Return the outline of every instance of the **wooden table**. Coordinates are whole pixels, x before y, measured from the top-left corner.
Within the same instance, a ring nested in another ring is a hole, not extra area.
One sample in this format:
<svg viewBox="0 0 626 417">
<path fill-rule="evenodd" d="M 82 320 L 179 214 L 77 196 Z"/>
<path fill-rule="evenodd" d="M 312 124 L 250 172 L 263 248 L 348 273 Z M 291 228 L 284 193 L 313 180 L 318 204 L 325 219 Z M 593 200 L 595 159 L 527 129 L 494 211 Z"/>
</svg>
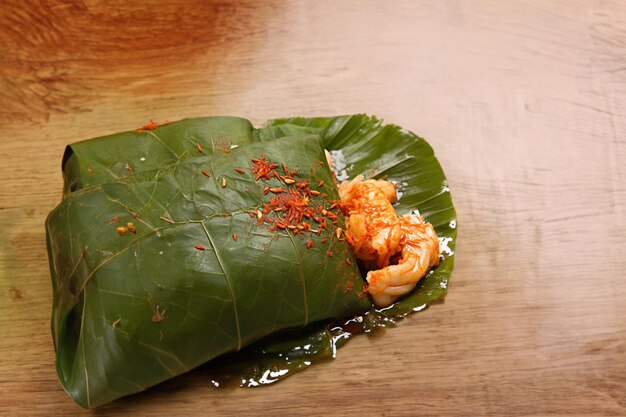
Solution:
<svg viewBox="0 0 626 417">
<path fill-rule="evenodd" d="M 618 1 L 517 1 L 271 2 L 185 1 L 142 6 L 122 1 L 21 2 L 0 2 L 0 179 L 0 414 L 74 415 L 87 413 L 71 402 L 56 380 L 50 327 L 51 293 L 43 225 L 46 214 L 61 200 L 60 160 L 66 143 L 138 127 L 153 119 L 160 121 L 207 115 L 242 115 L 259 124 L 269 118 L 292 115 L 329 115 L 367 111 L 412 130 L 430 140 L 448 176 L 460 224 L 456 265 L 447 299 L 378 337 L 358 337 L 341 350 L 336 361 L 314 367 L 277 385 L 260 389 L 213 390 L 204 374 L 185 376 L 172 383 L 100 408 L 95 415 L 123 413 L 160 415 L 231 414 L 340 414 L 474 416 L 547 415 L 626 416 L 626 3 Z"/>
</svg>

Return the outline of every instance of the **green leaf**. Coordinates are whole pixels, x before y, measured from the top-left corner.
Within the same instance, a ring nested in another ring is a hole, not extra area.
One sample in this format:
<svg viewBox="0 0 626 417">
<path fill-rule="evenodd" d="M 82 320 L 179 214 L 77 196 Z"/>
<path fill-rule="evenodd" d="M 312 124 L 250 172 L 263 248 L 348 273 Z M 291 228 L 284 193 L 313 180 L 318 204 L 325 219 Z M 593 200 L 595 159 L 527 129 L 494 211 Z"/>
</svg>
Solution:
<svg viewBox="0 0 626 417">
<path fill-rule="evenodd" d="M 292 118 L 272 120 L 255 134 L 259 140 L 267 141 L 293 135 L 315 134 L 321 136 L 334 158 L 335 169 L 340 179 L 353 178 L 361 173 L 369 178 L 384 178 L 398 184 L 399 200 L 395 208 L 399 214 L 418 212 L 434 226 L 440 241 L 441 263 L 421 280 L 411 293 L 387 308 L 371 310 L 347 320 L 313 325 L 303 330 L 281 332 L 254 344 L 243 350 L 207 364 L 206 369 L 217 385 L 233 383 L 243 386 L 255 386 L 274 383 L 308 367 L 314 363 L 334 358 L 339 348 L 355 335 L 374 331 L 381 327 L 393 327 L 397 321 L 426 307 L 445 296 L 453 267 L 457 225 L 456 215 L 444 173 L 427 142 L 413 133 L 392 124 L 384 124 L 375 117 L 363 115 L 319 118 Z"/>
<path fill-rule="evenodd" d="M 301 170 L 294 177 L 299 180 L 311 176 L 328 183 L 319 197 L 312 197 L 311 204 L 329 207 L 338 197 L 329 169 L 317 162 L 325 159 L 322 142 L 315 136 L 303 136 L 216 150 L 211 156 L 198 152 L 196 143 L 205 138 L 199 135 L 176 146 L 173 139 L 161 138 L 159 128 L 150 134 L 156 144 L 141 143 L 141 147 L 150 151 L 138 152 L 132 141 L 134 132 L 72 145 L 72 170 L 65 173 L 71 185 L 61 203 L 47 218 L 47 235 L 53 282 L 54 301 L 52 321 L 60 382 L 78 404 L 90 408 L 144 389 L 189 370 L 227 352 L 234 351 L 276 331 L 332 318 L 341 318 L 370 307 L 357 267 L 347 265 L 345 258 L 354 259 L 347 244 L 331 238 L 332 228 L 320 235 L 271 230 L 249 215 L 271 197 L 263 195 L 264 181 L 256 181 L 250 170 L 250 159 L 265 154 L 268 159 Z M 107 152 L 112 143 L 129 151 L 126 163 L 134 163 L 142 169 L 127 170 L 110 168 L 119 165 Z M 160 128 L 182 132 L 188 124 L 194 129 L 200 121 L 182 121 Z M 116 234 L 116 227 L 132 222 L 137 233 Z M 173 160 L 161 145 L 169 141 L 177 156 Z M 143 168 L 141 158 L 163 160 Z M 102 170 L 97 179 L 85 167 Z M 285 184 L 274 178 L 267 183 L 273 187 Z M 307 239 L 313 239 L 314 247 L 307 249 Z M 225 135 L 226 144 L 236 142 Z M 326 256 L 332 250 L 337 256 Z"/>
<path fill-rule="evenodd" d="M 80 405 L 91 407 L 145 388 L 229 351 L 204 367 L 218 385 L 231 381 L 246 387 L 276 382 L 318 361 L 334 358 L 339 348 L 354 335 L 387 326 L 445 296 L 453 263 L 457 220 L 443 172 L 429 145 L 415 134 L 365 115 L 319 118 L 294 118 L 269 121 L 265 127 L 255 130 L 245 119 L 229 118 L 190 119 L 166 125 L 149 132 L 128 132 L 71 145 L 64 156 L 65 199 L 46 222 L 54 291 L 53 330 L 57 352 L 57 366 L 62 384 Z M 344 254 L 328 258 L 320 239 L 315 241 L 314 252 L 306 251 L 302 242 L 255 228 L 245 212 L 263 199 L 262 191 L 249 177 L 247 183 L 232 170 L 238 165 L 246 168 L 247 158 L 264 152 L 279 160 L 316 170 L 330 199 L 337 198 L 328 172 L 315 162 L 325 160 L 317 136 L 332 153 L 339 180 L 362 174 L 374 178 L 385 178 L 398 184 L 399 202 L 396 207 L 399 214 L 417 211 L 435 226 L 442 248 L 442 263 L 421 280 L 413 292 L 385 310 L 370 309 L 370 303 L 356 296 L 364 287 L 356 270 L 347 268 L 342 255 L 353 256 L 344 244 L 331 250 Z M 110 220 L 118 215 L 121 224 L 134 220 L 137 236 L 116 236 Z M 337 280 L 349 280 L 354 290 L 334 292 Z M 246 245 L 242 252 L 229 237 L 235 230 Z M 210 249 L 200 252 L 192 248 L 196 241 Z M 220 174 L 227 178 L 228 187 L 220 189 Z M 166 318 L 157 323 L 151 322 L 157 312 Z M 205 168 L 212 179 L 208 180 L 197 172 Z M 270 314 L 280 304 L 280 319 Z M 175 225 L 164 223 L 160 216 L 176 221 Z M 358 311 L 364 312 L 349 319 L 340 319 Z M 326 262 L 326 269 L 309 266 Z M 334 294 L 333 302 L 327 303 L 329 291 Z M 240 145 L 228 154 L 224 153 L 233 145 Z M 268 248 L 265 258 L 259 248 Z M 242 159 L 233 161 L 240 151 Z"/>
</svg>

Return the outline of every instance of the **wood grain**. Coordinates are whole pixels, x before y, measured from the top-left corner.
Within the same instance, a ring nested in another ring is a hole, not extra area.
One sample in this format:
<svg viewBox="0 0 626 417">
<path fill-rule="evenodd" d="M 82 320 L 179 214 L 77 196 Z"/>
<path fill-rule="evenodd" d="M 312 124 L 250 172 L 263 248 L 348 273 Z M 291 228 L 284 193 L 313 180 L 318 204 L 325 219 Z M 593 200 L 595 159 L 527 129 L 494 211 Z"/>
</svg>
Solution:
<svg viewBox="0 0 626 417">
<path fill-rule="evenodd" d="M 626 3 L 618 1 L 549 1 L 241 2 L 187 0 L 178 2 L 74 1 L 24 2 L 0 2 L 0 178 L 0 412 L 9 415 L 71 415 L 88 413 L 74 405 L 57 383 L 49 325 L 51 295 L 43 225 L 46 214 L 59 202 L 61 191 L 60 159 L 66 143 L 137 127 L 149 121 L 224 114 L 247 116 L 258 124 L 271 117 L 365 112 L 376 114 L 428 138 L 448 174 L 460 224 L 456 265 L 447 299 L 378 337 L 360 337 L 349 343 L 335 361 L 314 367 L 273 387 L 221 391 L 210 389 L 206 375 L 196 372 L 94 411 L 95 415 L 296 414 L 432 415 L 443 416 L 626 416 Z"/>
</svg>

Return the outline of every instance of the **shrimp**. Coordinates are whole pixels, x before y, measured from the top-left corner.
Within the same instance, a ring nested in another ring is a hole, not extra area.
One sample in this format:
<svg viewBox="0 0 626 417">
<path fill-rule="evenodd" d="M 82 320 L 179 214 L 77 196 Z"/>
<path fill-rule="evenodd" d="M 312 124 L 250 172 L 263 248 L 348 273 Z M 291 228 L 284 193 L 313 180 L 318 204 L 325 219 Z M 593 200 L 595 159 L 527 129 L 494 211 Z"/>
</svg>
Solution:
<svg viewBox="0 0 626 417">
<path fill-rule="evenodd" d="M 398 217 L 392 205 L 396 200 L 395 186 L 390 182 L 382 180 L 365 180 L 361 175 L 350 181 L 344 181 L 338 186 L 342 209 L 348 218 L 347 223 L 346 239 L 353 249 L 356 256 L 369 271 L 367 275 L 368 290 L 377 306 L 382 307 L 390 305 L 399 297 L 411 291 L 430 268 L 437 265 L 439 261 L 439 242 L 433 227 L 417 215 L 406 215 Z M 393 265 L 391 259 L 398 259 Z"/>
<path fill-rule="evenodd" d="M 405 215 L 398 219 L 402 235 L 399 246 L 401 248 L 400 257 L 396 265 L 389 265 L 381 269 L 369 271 L 366 278 L 368 283 L 368 290 L 377 306 L 382 307 L 392 304 L 397 298 L 413 290 L 417 283 L 431 267 L 438 265 L 439 261 L 439 241 L 432 225 L 424 222 L 421 217 L 414 215 Z"/>
<path fill-rule="evenodd" d="M 390 182 L 379 180 L 372 180 L 362 181 L 364 176 L 360 175 L 350 182 L 344 180 L 338 188 L 343 210 L 348 216 L 346 238 L 353 248 L 356 257 L 361 260 L 368 269 L 385 267 L 389 264 L 389 260 L 397 251 L 401 236 L 400 229 L 397 223 L 397 215 L 391 203 L 396 201 L 396 193 L 394 185 Z"/>
</svg>

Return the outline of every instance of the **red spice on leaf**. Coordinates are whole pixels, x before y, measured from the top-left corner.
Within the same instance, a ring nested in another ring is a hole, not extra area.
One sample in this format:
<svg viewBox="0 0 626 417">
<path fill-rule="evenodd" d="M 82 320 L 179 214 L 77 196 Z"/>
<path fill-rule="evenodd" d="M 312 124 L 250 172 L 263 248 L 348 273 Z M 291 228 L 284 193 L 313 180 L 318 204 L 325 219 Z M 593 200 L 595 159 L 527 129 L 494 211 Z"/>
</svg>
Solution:
<svg viewBox="0 0 626 417">
<path fill-rule="evenodd" d="M 118 216 L 114 216 L 112 220 L 112 222 L 117 223 L 119 222 L 119 218 Z"/>
<path fill-rule="evenodd" d="M 318 183 L 318 188 L 320 188 L 324 185 L 324 181 L 323 180 Z"/>
<path fill-rule="evenodd" d="M 309 181 L 305 179 L 306 180 L 302 180 L 295 183 L 297 184 L 295 184 L 298 189 L 302 189 L 308 187 L 309 183 Z"/>
<path fill-rule="evenodd" d="M 246 172 L 243 169 L 239 168 L 235 168 L 234 170 L 239 173 L 243 174 Z"/>
<path fill-rule="evenodd" d="M 270 188 L 271 187 L 267 186 L 265 188 L 264 186 L 263 193 L 265 195 L 267 195 L 269 193 L 270 189 Z"/>
<path fill-rule="evenodd" d="M 140 128 L 136 129 L 136 131 L 140 131 L 153 130 L 160 126 L 161 126 L 171 123 L 168 121 L 166 121 L 162 123 L 158 123 L 153 120 L 150 120 L 152 121 L 148 124 Z"/>
<path fill-rule="evenodd" d="M 195 244 L 195 249 L 203 251 L 207 250 L 206 249 L 203 245 L 197 244 L 196 246 Z"/>
<path fill-rule="evenodd" d="M 354 264 L 347 258 L 345 258 L 345 261 L 347 265 L 351 266 Z"/>
<path fill-rule="evenodd" d="M 264 154 L 259 158 L 252 158 L 251 161 L 252 162 L 251 171 L 257 181 L 261 179 L 269 180 L 275 174 L 270 171 L 278 167 L 278 164 L 270 164 L 265 155 Z"/>
<path fill-rule="evenodd" d="M 275 194 L 279 194 L 284 192 L 284 189 L 282 188 L 270 188 L 269 191 Z"/>
<path fill-rule="evenodd" d="M 197 150 L 199 153 L 203 153 L 203 149 L 201 145 L 201 144 L 198 143 L 196 147 L 197 147 Z"/>
<path fill-rule="evenodd" d="M 234 240 L 236 241 L 238 236 L 237 233 L 233 233 L 232 236 L 233 240 Z"/>
<path fill-rule="evenodd" d="M 314 241 L 310 239 L 306 242 L 306 246 L 308 250 L 309 249 L 313 247 L 314 243 Z"/>
<path fill-rule="evenodd" d="M 320 194 L 320 192 L 316 190 L 311 190 L 310 193 L 315 196 L 319 196 Z"/>
<path fill-rule="evenodd" d="M 201 169 L 201 173 L 208 178 L 211 176 L 207 173 L 207 171 L 203 169 L 202 171 Z"/>
</svg>

